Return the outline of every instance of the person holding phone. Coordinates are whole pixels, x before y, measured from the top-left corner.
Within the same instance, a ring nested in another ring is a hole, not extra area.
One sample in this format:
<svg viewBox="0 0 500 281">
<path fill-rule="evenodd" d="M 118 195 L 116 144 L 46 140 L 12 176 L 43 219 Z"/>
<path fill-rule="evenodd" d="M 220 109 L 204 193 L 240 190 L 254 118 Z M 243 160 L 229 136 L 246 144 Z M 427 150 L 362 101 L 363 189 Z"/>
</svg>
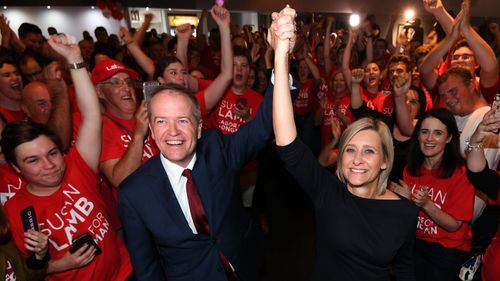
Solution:
<svg viewBox="0 0 500 281">
<path fill-rule="evenodd" d="M 20 213 L 29 206 L 33 206 L 41 232 L 48 236 L 50 245 L 49 250 L 51 259 L 48 263 L 46 280 L 126 280 L 131 273 L 132 269 L 128 253 L 123 242 L 111 228 L 106 206 L 99 192 L 98 168 L 100 151 L 101 131 L 101 115 L 99 103 L 92 83 L 83 63 L 79 48 L 74 38 L 63 35 L 50 37 L 49 45 L 66 59 L 75 88 L 78 104 L 82 118 L 75 144 L 66 155 L 62 154 L 60 140 L 55 133 L 43 125 L 27 121 L 20 121 L 8 124 L 2 133 L 0 144 L 6 160 L 26 180 L 26 184 L 5 204 L 5 210 L 15 244 L 24 256 L 34 249 L 25 247 L 24 231 Z M 81 248 L 76 247 L 76 238 L 85 233 L 89 233 L 98 247 L 85 242 Z M 35 225 L 33 216 L 28 221 L 28 225 Z M 98 256 L 98 248 L 103 252 Z"/>
<path fill-rule="evenodd" d="M 17 280 L 36 281 L 40 280 L 45 276 L 47 268 L 47 263 L 50 257 L 47 252 L 49 247 L 48 236 L 38 231 L 31 229 L 26 230 L 21 238 L 24 239 L 24 249 L 32 254 L 27 257 L 23 257 L 21 253 L 17 248 L 15 244 L 7 222 L 7 218 L 2 207 L 0 207 L 0 276 L 8 276 L 7 280 Z"/>
<path fill-rule="evenodd" d="M 25 229 L 24 233 L 25 245 L 26 250 L 33 253 L 27 258 L 23 257 L 13 241 L 12 236 L 3 207 L 0 207 L 0 276 L 7 276 L 14 277 L 18 280 L 37 281 L 42 279 L 46 272 L 47 264 L 50 257 L 47 253 L 48 247 L 48 236 L 40 232 L 38 228 L 32 229 Z M 11 183 L 18 184 L 19 175 L 14 172 L 10 166 L 5 161 L 2 165 L 2 180 L 6 181 L 4 185 L 9 186 L 9 180 L 11 175 L 17 179 Z M 3 130 L 7 122 L 0 112 L 0 135 Z M 8 198 L 14 194 L 9 190 L 4 193 L 2 189 L 2 197 Z M 0 149 L 0 160 L 6 161 L 2 152 Z M 9 169 L 9 173 L 4 173 L 4 167 Z M 34 219 L 33 225 L 39 226 Z"/>
<path fill-rule="evenodd" d="M 484 193 L 489 199 L 494 201 L 496 205 L 500 205 L 500 174 L 496 171 L 488 167 L 488 163 L 483 151 L 483 142 L 487 136 L 495 136 L 500 128 L 500 114 L 499 110 L 492 109 L 486 113 L 483 119 L 473 134 L 470 139 L 470 145 L 474 148 L 469 151 L 467 155 L 467 177 L 476 189 Z M 481 277 L 483 281 L 496 281 L 500 275 L 500 226 L 496 232 L 495 236 L 486 251 L 482 260 Z M 500 148 L 500 138 L 497 134 L 496 142 L 489 145 Z"/>
</svg>

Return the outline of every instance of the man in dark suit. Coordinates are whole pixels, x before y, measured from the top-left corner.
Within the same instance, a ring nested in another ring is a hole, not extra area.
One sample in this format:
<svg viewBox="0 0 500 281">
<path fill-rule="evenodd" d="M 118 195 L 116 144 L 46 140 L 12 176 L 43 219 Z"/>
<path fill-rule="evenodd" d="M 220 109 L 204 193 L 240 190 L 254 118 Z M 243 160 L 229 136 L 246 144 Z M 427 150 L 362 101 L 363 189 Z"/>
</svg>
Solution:
<svg viewBox="0 0 500 281">
<path fill-rule="evenodd" d="M 161 152 L 137 170 L 120 185 L 118 211 L 126 231 L 128 247 L 136 276 L 140 280 L 257 280 L 258 258 L 257 227 L 243 208 L 240 197 L 238 185 L 239 170 L 262 149 L 272 134 L 272 119 L 271 115 L 272 89 L 267 93 L 255 120 L 244 125 L 234 134 L 225 135 L 214 129 L 202 131 L 201 119 L 199 106 L 195 98 L 184 89 L 173 85 L 166 85 L 153 94 L 148 110 L 152 135 Z M 188 184 L 189 179 L 184 174 L 184 169 L 190 169 L 204 213 L 205 225 L 200 227 L 197 221 Z"/>
</svg>

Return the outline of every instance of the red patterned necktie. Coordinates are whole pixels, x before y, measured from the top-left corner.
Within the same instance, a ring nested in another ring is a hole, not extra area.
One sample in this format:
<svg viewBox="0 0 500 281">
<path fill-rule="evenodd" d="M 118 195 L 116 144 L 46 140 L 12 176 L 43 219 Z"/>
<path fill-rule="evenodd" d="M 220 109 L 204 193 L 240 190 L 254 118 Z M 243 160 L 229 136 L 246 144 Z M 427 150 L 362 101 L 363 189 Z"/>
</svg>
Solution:
<svg viewBox="0 0 500 281">
<path fill-rule="evenodd" d="M 210 228 L 208 222 L 201 199 L 198 192 L 196 185 L 192 177 L 191 170 L 189 169 L 185 169 L 182 174 L 183 176 L 187 178 L 186 187 L 188 199 L 188 203 L 190 208 L 191 215 L 195 226 L 198 232 L 203 234 L 210 235 Z M 229 281 L 237 280 L 235 274 L 231 267 L 229 262 L 225 255 L 219 250 L 219 256 Z"/>
</svg>

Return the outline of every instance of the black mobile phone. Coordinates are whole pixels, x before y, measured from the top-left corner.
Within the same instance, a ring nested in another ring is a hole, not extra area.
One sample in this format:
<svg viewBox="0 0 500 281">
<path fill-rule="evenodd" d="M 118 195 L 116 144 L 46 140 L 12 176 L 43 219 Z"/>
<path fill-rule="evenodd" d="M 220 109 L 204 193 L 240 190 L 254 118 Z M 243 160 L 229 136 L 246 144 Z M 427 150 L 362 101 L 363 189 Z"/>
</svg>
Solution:
<svg viewBox="0 0 500 281">
<path fill-rule="evenodd" d="M 149 82 L 144 82 L 142 86 L 143 93 L 143 97 L 145 104 L 149 103 L 149 100 L 150 102 L 152 92 L 156 90 L 160 84 L 158 81 L 147 81 Z"/>
<path fill-rule="evenodd" d="M 90 246 L 94 246 L 96 250 L 95 255 L 96 256 L 100 255 L 102 252 L 100 248 L 90 234 L 91 233 L 85 232 L 85 233 L 73 239 L 72 243 L 72 247 L 69 250 L 70 254 L 75 252 L 86 244 Z"/>
<path fill-rule="evenodd" d="M 34 207 L 32 206 L 28 206 L 28 207 L 22 210 L 21 210 L 20 214 L 23 226 L 25 233 L 28 229 L 32 229 L 36 231 L 39 231 L 39 229 L 35 213 Z"/>
</svg>

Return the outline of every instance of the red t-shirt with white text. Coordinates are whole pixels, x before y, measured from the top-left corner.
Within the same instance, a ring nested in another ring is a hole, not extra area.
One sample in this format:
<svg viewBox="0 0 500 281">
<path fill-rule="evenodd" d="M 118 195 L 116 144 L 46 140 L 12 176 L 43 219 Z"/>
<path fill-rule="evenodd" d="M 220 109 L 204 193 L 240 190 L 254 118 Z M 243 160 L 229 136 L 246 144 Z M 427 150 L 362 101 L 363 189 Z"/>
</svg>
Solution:
<svg viewBox="0 0 500 281">
<path fill-rule="evenodd" d="M 369 92 L 365 89 L 361 87 L 361 92 L 363 100 L 365 101 L 368 108 L 378 111 L 387 116 L 392 116 L 394 109 L 394 99 L 392 94 L 386 94 L 382 91 L 380 91 L 375 94 Z"/>
<path fill-rule="evenodd" d="M 299 93 L 293 103 L 293 108 L 294 114 L 301 115 L 305 115 L 313 113 L 318 103 L 317 96 L 314 92 L 314 79 L 310 79 L 305 82 L 300 84 L 299 89 Z"/>
<path fill-rule="evenodd" d="M 210 127 L 219 129 L 224 134 L 231 134 L 237 131 L 241 125 L 245 124 L 245 121 L 235 113 L 234 109 L 236 106 L 237 99 L 246 99 L 247 105 L 249 108 L 251 116 L 255 118 L 263 98 L 260 94 L 248 88 L 244 94 L 237 94 L 232 91 L 232 89 L 228 89 L 223 98 L 219 102 L 210 115 Z"/>
<path fill-rule="evenodd" d="M 2 206 L 5 205 L 6 201 L 11 198 L 14 194 L 18 192 L 24 184 L 24 180 L 22 178 L 19 174 L 15 172 L 11 166 L 5 162 L 0 162 L 0 202 Z"/>
<path fill-rule="evenodd" d="M 414 195 L 423 187 L 428 187 L 429 192 L 429 196 L 436 206 L 455 219 L 463 222 L 459 229 L 453 232 L 448 232 L 436 224 L 424 211 L 420 210 L 418 216 L 416 237 L 429 242 L 438 243 L 447 248 L 453 248 L 468 252 L 471 248 L 472 234 L 470 226 L 470 222 L 472 218 L 475 192 L 474 188 L 467 178 L 466 173 L 466 168 L 463 166 L 457 168 L 450 178 L 441 179 L 433 176 L 431 170 L 422 169 L 422 175 L 417 177 L 411 176 L 406 167 L 403 173 L 403 180 L 407 183 Z"/>
<path fill-rule="evenodd" d="M 105 281 L 114 280 L 118 281 L 126 279 L 133 272 L 128 253 L 123 242 L 116 232 L 112 230 L 108 218 L 107 209 L 98 189 L 99 182 L 98 177 L 81 157 L 77 150 L 72 148 L 65 158 L 66 166 L 65 174 L 59 189 L 49 196 L 39 196 L 29 193 L 26 188 L 22 188 L 15 196 L 8 200 L 4 208 L 11 228 L 12 236 L 16 245 L 25 256 L 31 254 L 24 248 L 24 232 L 22 222 L 20 218 L 20 210 L 33 205 L 41 232 L 49 236 L 49 253 L 52 259 L 61 259 L 71 247 L 73 239 L 86 232 L 90 233 L 102 251 L 100 255 L 95 257 L 90 263 L 83 267 L 48 275 L 45 280 L 49 281 L 56 280 L 100 280 Z"/>
</svg>

